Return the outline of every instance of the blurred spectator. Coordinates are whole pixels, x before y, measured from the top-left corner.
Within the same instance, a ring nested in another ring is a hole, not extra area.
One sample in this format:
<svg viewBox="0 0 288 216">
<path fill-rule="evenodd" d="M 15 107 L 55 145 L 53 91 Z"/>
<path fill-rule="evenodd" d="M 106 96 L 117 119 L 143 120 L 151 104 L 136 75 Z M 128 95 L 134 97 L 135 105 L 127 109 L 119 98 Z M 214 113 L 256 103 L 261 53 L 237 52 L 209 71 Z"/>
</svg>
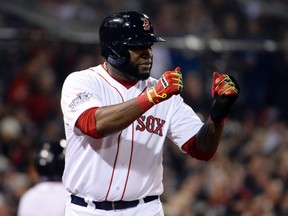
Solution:
<svg viewBox="0 0 288 216">
<path fill-rule="evenodd" d="M 35 121 L 40 123 L 45 120 L 51 115 L 56 104 L 55 97 L 55 87 L 56 78 L 51 68 L 51 62 L 50 55 L 46 50 L 41 50 L 35 53 L 28 61 L 24 67 L 22 71 L 20 71 L 12 81 L 8 91 L 8 102 L 14 106 L 18 106 L 20 105 L 25 107 L 31 118 Z"/>
</svg>

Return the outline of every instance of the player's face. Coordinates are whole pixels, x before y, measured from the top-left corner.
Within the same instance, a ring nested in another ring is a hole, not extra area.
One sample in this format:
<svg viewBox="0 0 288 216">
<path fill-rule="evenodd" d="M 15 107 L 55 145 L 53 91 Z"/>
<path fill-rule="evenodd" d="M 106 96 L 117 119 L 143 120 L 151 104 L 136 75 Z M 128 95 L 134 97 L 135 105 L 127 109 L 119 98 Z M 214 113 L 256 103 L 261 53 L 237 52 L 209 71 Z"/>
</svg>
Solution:
<svg viewBox="0 0 288 216">
<path fill-rule="evenodd" d="M 127 69 L 126 73 L 130 75 L 135 77 L 136 79 L 143 80 L 147 79 L 150 75 L 151 67 L 152 69 L 153 58 L 152 49 L 152 45 L 143 45 L 139 46 L 129 46 L 128 48 L 130 55 L 130 60 L 128 64 L 126 65 Z"/>
</svg>

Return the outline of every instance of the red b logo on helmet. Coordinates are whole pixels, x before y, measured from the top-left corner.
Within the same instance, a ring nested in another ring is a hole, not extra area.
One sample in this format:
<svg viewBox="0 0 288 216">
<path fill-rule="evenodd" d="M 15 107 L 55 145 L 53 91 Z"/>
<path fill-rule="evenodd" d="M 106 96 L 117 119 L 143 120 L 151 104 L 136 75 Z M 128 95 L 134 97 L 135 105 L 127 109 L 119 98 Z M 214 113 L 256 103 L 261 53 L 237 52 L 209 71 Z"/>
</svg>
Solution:
<svg viewBox="0 0 288 216">
<path fill-rule="evenodd" d="M 143 22 L 144 31 L 145 30 L 150 30 L 150 24 L 148 19 L 144 17 L 145 18 L 141 18 L 141 19 Z"/>
</svg>

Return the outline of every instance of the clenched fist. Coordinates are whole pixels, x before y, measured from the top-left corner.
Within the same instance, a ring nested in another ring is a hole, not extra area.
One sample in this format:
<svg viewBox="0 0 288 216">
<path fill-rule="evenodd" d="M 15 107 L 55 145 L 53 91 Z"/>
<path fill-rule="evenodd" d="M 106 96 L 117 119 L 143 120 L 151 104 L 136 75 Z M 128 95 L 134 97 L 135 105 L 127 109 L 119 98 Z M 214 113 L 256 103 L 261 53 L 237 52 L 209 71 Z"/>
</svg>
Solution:
<svg viewBox="0 0 288 216">
<path fill-rule="evenodd" d="M 232 76 L 224 74 L 220 75 L 218 72 L 214 72 L 213 75 L 212 92 L 212 96 L 214 99 L 212 106 L 210 110 L 210 119 L 215 123 L 219 123 L 217 124 L 223 123 L 224 120 L 228 115 L 231 107 L 238 97 L 239 93 L 239 86 L 236 81 Z"/>
<path fill-rule="evenodd" d="M 148 98 L 151 103 L 156 104 L 160 103 L 162 101 L 169 99 L 172 95 L 176 95 L 180 93 L 182 91 L 183 87 L 182 74 L 180 71 L 180 67 L 176 67 L 174 71 L 167 71 L 162 75 L 157 84 L 149 89 L 148 88 L 147 94 Z"/>
<path fill-rule="evenodd" d="M 138 96 L 136 100 L 143 111 L 147 110 L 154 105 L 155 105 L 163 101 L 168 99 L 174 95 L 178 94 L 182 91 L 183 87 L 182 74 L 180 70 L 180 67 L 176 67 L 173 71 L 166 71 L 161 77 L 158 81 L 156 85 L 148 89 L 147 92 Z"/>
</svg>

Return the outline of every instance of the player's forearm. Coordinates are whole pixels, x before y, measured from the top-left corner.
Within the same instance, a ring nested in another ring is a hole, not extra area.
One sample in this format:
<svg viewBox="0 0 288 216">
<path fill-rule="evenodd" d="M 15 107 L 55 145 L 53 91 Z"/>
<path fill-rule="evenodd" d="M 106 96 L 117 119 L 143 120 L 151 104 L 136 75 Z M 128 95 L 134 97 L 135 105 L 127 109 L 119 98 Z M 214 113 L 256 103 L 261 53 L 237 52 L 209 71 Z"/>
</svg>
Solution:
<svg viewBox="0 0 288 216">
<path fill-rule="evenodd" d="M 106 136 L 110 134 L 118 132 L 126 128 L 145 112 L 140 108 L 140 107 L 135 98 L 126 102 L 119 104 L 108 106 L 103 107 L 99 107 L 95 113 L 96 126 L 97 130 L 102 136 Z"/>
<path fill-rule="evenodd" d="M 212 104 L 210 111 L 209 120 L 205 123 L 196 136 L 196 144 L 195 142 L 196 147 L 199 151 L 204 153 L 209 154 L 215 153 L 217 149 L 221 139 L 223 133 L 224 125 L 225 120 L 229 113 L 230 109 L 232 105 L 236 100 L 239 94 L 239 86 L 234 78 L 225 74 L 220 75 L 218 72 L 214 72 L 213 75 L 212 92 L 212 96 L 214 100 Z"/>
<path fill-rule="evenodd" d="M 174 95 L 178 94 L 182 91 L 183 87 L 182 78 L 182 74 L 180 71 L 180 67 L 176 67 L 174 71 L 166 71 L 158 81 L 156 85 L 148 89 L 147 91 L 136 98 L 120 104 L 109 106 L 97 108 L 97 111 L 95 113 L 96 126 L 97 132 L 103 136 L 118 132 L 124 129 L 128 126 L 145 112 L 153 106 L 163 101 L 168 99 Z"/>
<path fill-rule="evenodd" d="M 197 149 L 202 152 L 207 154 L 212 153 L 216 151 L 220 142 L 223 133 L 224 125 L 222 124 L 215 124 L 209 120 L 202 126 L 202 127 L 196 136 L 196 142 L 195 144 Z"/>
</svg>

